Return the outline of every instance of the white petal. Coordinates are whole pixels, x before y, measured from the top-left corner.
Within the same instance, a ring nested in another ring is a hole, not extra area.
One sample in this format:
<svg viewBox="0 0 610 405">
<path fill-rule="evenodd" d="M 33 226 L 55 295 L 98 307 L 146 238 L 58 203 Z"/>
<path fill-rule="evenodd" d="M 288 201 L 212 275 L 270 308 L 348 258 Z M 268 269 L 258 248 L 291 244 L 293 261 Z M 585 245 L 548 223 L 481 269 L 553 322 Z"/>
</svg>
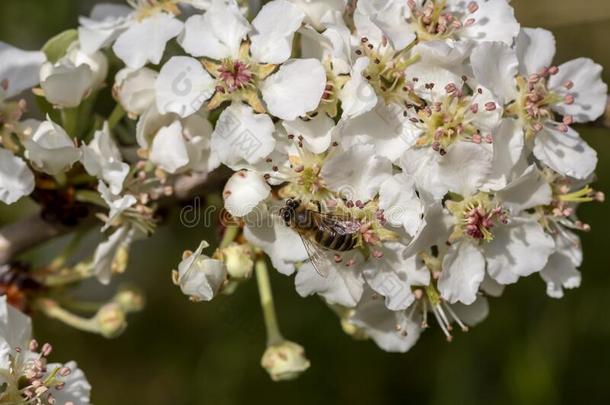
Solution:
<svg viewBox="0 0 610 405">
<path fill-rule="evenodd" d="M 516 42 L 516 50 L 520 65 L 519 68 L 520 73 L 526 76 L 540 72 L 543 68 L 547 68 L 551 66 L 556 52 L 556 44 L 554 36 L 550 31 L 540 28 L 533 29 L 529 28 L 523 28 L 518 35 Z"/>
<path fill-rule="evenodd" d="M 452 309 L 460 319 L 461 321 L 470 326 L 474 326 L 483 321 L 489 314 L 489 305 L 488 300 L 482 296 L 478 296 L 475 302 L 469 305 L 465 305 L 461 303 L 457 303 L 450 306 Z"/>
<path fill-rule="evenodd" d="M 283 125 L 289 135 L 290 134 L 295 135 L 297 138 L 301 136 L 304 144 L 309 151 L 315 154 L 320 154 L 325 152 L 329 147 L 331 143 L 331 136 L 335 127 L 333 120 L 324 114 L 318 114 L 313 119 L 307 120 L 297 119 L 293 121 L 284 121 Z"/>
<path fill-rule="evenodd" d="M 499 191 L 496 195 L 502 202 L 503 207 L 507 208 L 516 213 L 525 210 L 539 206 L 550 205 L 553 198 L 552 189 L 542 174 L 535 165 L 531 165 L 522 176 L 512 182 L 505 188 Z"/>
<path fill-rule="evenodd" d="M 491 277 L 501 284 L 511 284 L 516 282 L 520 277 L 524 277 L 541 270 L 546 265 L 548 258 L 553 251 L 555 246 L 553 239 L 549 236 L 535 219 L 519 219 L 513 218 L 509 225 L 495 227 L 493 231 L 494 239 L 490 242 L 482 246 L 487 262 L 487 269 Z"/>
<path fill-rule="evenodd" d="M 275 0 L 266 4 L 260 11 L 252 23 L 256 32 L 251 35 L 251 49 L 252 57 L 258 62 L 277 64 L 282 63 L 288 59 L 292 52 L 292 43 L 294 34 L 300 27 L 305 15 L 298 7 L 285 0 Z"/>
<path fill-rule="evenodd" d="M 574 103 L 570 105 L 563 103 L 552 107 L 558 112 L 563 115 L 569 115 L 573 117 L 575 122 L 583 123 L 596 120 L 605 112 L 608 98 L 608 86 L 602 81 L 602 66 L 586 58 L 579 58 L 560 65 L 558 74 L 553 76 L 549 80 L 549 87 L 561 95 L 568 94 L 573 95 L 575 99 Z M 568 90 L 563 86 L 568 80 L 572 81 L 574 85 L 573 89 Z"/>
<path fill-rule="evenodd" d="M 93 271 L 98 280 L 105 285 L 109 284 L 113 273 L 112 268 L 120 248 L 127 246 L 131 241 L 133 235 L 129 226 L 123 226 L 117 230 L 105 241 L 99 244 L 94 254 L 94 269 Z"/>
<path fill-rule="evenodd" d="M 451 147 L 446 155 L 442 156 L 430 148 L 408 150 L 401 159 L 401 166 L 406 173 L 413 176 L 419 189 L 423 189 L 432 194 L 433 198 L 440 199 L 449 191 L 464 195 L 468 195 L 477 190 L 489 173 L 492 159 L 492 152 L 484 146 L 468 142 L 458 142 Z"/>
<path fill-rule="evenodd" d="M 86 170 L 89 174 L 97 177 L 107 182 L 110 186 L 113 194 L 119 194 L 123 188 L 123 183 L 129 171 L 129 165 L 123 162 L 119 149 L 111 137 L 107 123 L 105 123 L 103 129 L 95 132 L 93 140 L 87 145 L 81 146 L 82 156 L 81 160 Z"/>
<path fill-rule="evenodd" d="M 527 166 L 526 155 L 524 151 L 525 142 L 523 128 L 519 120 L 510 118 L 505 118 L 497 129 L 493 135 L 493 161 L 491 171 L 487 177 L 485 183 L 481 188 L 485 190 L 496 190 L 504 188 L 517 174 L 523 172 Z"/>
<path fill-rule="evenodd" d="M 381 101 L 374 109 L 370 111 L 351 119 L 345 120 L 340 128 L 340 139 L 342 146 L 346 149 L 357 144 L 371 144 L 375 146 L 376 154 L 384 157 L 394 162 L 415 142 L 415 138 L 407 131 L 407 127 L 403 124 L 406 119 L 403 115 L 403 108 L 395 104 L 387 105 Z"/>
<path fill-rule="evenodd" d="M 181 117 L 186 117 L 198 111 L 206 100 L 210 98 L 214 92 L 214 87 L 215 81 L 205 70 L 200 62 L 193 58 L 181 56 L 177 56 L 170 59 L 162 68 L 155 84 L 157 108 L 160 113 L 164 114 L 172 112 L 177 114 Z"/>
<path fill-rule="evenodd" d="M 227 271 L 223 261 L 212 259 L 202 254 L 203 249 L 209 246 L 204 240 L 193 254 L 184 259 L 178 266 L 178 283 L 183 293 L 199 301 L 209 301 L 217 295 L 225 281 L 227 275 Z"/>
<path fill-rule="evenodd" d="M 367 335 L 371 337 L 380 348 L 388 352 L 406 352 L 415 345 L 420 335 L 422 330 L 420 321 L 409 318 L 404 311 L 400 311 L 396 312 L 388 310 L 384 305 L 384 301 L 369 289 L 365 293 L 355 312 L 349 319 L 350 323 L 362 329 Z"/>
<path fill-rule="evenodd" d="M 402 173 L 389 178 L 383 182 L 379 191 L 379 208 L 384 210 L 384 217 L 390 225 L 398 226 L 402 226 L 409 235 L 414 236 L 422 225 L 424 214 L 424 207 L 422 202 L 417 196 L 413 179 Z"/>
<path fill-rule="evenodd" d="M 343 118 L 353 118 L 372 110 L 377 104 L 378 99 L 374 89 L 363 76 L 362 72 L 367 68 L 369 61 L 365 56 L 357 59 L 353 66 L 349 81 L 345 84 L 340 93 L 340 98 L 343 111 Z"/>
<path fill-rule="evenodd" d="M 364 265 L 363 275 L 369 286 L 379 294 L 385 297 L 386 308 L 394 311 L 407 309 L 415 300 L 415 297 L 412 291 L 412 286 L 425 286 L 429 284 L 430 280 L 430 273 L 428 270 L 415 255 L 403 258 L 404 245 L 397 243 L 389 243 L 379 250 L 383 253 L 383 257 L 379 259 L 369 259 Z"/>
<path fill-rule="evenodd" d="M 332 155 L 325 163 L 322 169 L 321 174 L 325 181 L 328 188 L 340 194 L 349 200 L 354 200 L 368 201 L 376 195 L 380 188 L 382 183 L 392 175 L 392 165 L 390 161 L 382 157 L 375 154 L 374 146 L 370 145 L 356 145 L 345 151 Z"/>
<path fill-rule="evenodd" d="M 63 128 L 48 119 L 40 124 L 35 132 L 30 139 L 25 139 L 23 143 L 26 149 L 26 157 L 39 169 L 51 175 L 55 175 L 66 170 L 79 160 L 81 152 L 74 144 Z"/>
<path fill-rule="evenodd" d="M 520 24 L 515 20 L 514 11 L 507 0 L 489 0 L 478 2 L 479 9 L 468 17 L 475 20 L 474 24 L 470 26 L 464 26 L 459 32 L 459 36 L 480 42 L 485 41 L 496 41 L 504 43 L 511 46 L 520 29 Z M 452 3 L 456 3 L 464 5 L 466 2 L 462 0 L 452 0 Z"/>
<path fill-rule="evenodd" d="M 48 63 L 42 67 L 40 81 L 41 86 L 44 91 L 45 98 L 54 105 L 67 108 L 77 107 L 81 103 L 84 98 L 88 96 L 93 87 L 94 83 L 93 72 L 89 66 L 85 64 L 76 67 L 71 64 L 61 64 L 54 66 Z"/>
<path fill-rule="evenodd" d="M 70 374 L 65 377 L 60 377 L 59 380 L 64 384 L 62 390 L 53 390 L 52 393 L 53 397 L 58 404 L 62 404 L 71 403 L 75 405 L 90 405 L 90 396 L 91 386 L 87 380 L 84 373 L 73 360 L 65 364 L 53 363 L 47 364 L 46 368 L 51 373 L 56 369 L 65 367 L 70 370 Z"/>
<path fill-rule="evenodd" d="M 14 356 L 14 350 L 16 347 L 27 348 L 32 335 L 32 329 L 30 317 L 24 314 L 8 303 L 6 294 L 0 297 L 0 365 L 4 366 L 8 362 L 9 350 L 11 357 Z M 5 353 L 5 345 L 7 345 Z"/>
<path fill-rule="evenodd" d="M 562 132 L 550 125 L 546 125 L 542 131 L 536 135 L 535 139 L 534 154 L 541 162 L 560 174 L 578 179 L 587 179 L 594 171 L 598 161 L 597 152 L 593 149 L 569 126 L 567 134 Z"/>
<path fill-rule="evenodd" d="M 296 290 L 302 297 L 317 294 L 324 298 L 328 304 L 335 304 L 347 307 L 355 307 L 359 301 L 364 289 L 364 281 L 361 272 L 354 267 L 348 267 L 343 264 L 332 266 L 328 269 L 329 273 L 327 277 L 323 277 L 316 271 L 311 263 L 307 262 L 300 267 L 295 278 Z"/>
<path fill-rule="evenodd" d="M 6 43 L 0 41 L 0 102 L 3 98 L 1 96 L 4 92 L 4 98 L 10 98 L 20 93 L 24 90 L 34 86 L 40 81 L 38 75 L 40 68 L 46 59 L 44 53 L 37 51 L 25 51 L 14 47 Z"/>
<path fill-rule="evenodd" d="M 124 5 L 112 4 L 96 4 L 91 13 L 90 17 L 79 17 L 80 26 L 78 30 L 79 41 L 84 52 L 92 54 L 105 47 L 110 45 L 126 27 L 133 14 L 133 9 Z"/>
<path fill-rule="evenodd" d="M 572 262 L 569 257 L 564 254 L 560 251 L 557 251 L 549 257 L 548 264 L 541 270 L 540 275 L 547 285 L 547 295 L 553 298 L 562 298 L 564 294 L 563 288 L 571 289 L 580 287 L 582 277 L 580 272 Z"/>
<path fill-rule="evenodd" d="M 147 110 L 155 103 L 155 83 L 158 76 L 158 72 L 148 68 L 142 68 L 135 71 L 129 68 L 125 68 L 118 72 L 116 76 L 114 90 L 121 105 L 130 115 L 137 116 L 142 114 Z"/>
<path fill-rule="evenodd" d="M 5 204 L 12 204 L 21 198 L 30 194 L 34 189 L 34 178 L 33 174 L 24 161 L 9 151 L 2 148 L 0 151 L 0 200 Z"/>
<path fill-rule="evenodd" d="M 230 178 L 226 184 L 223 192 L 224 202 L 224 208 L 232 215 L 236 217 L 242 217 L 248 214 L 258 206 L 260 202 L 266 199 L 270 194 L 271 188 L 259 174 L 249 171 L 243 170 L 236 173 Z"/>
<path fill-rule="evenodd" d="M 263 82 L 260 87 L 261 92 L 270 114 L 282 119 L 291 121 L 317 108 L 320 102 L 326 86 L 326 75 L 324 67 L 317 59 L 300 59 L 290 61 L 282 65 L 278 71 Z"/>
<path fill-rule="evenodd" d="M 468 305 L 472 304 L 476 299 L 479 287 L 485 276 L 485 260 L 479 249 L 467 241 L 463 241 L 452 245 L 443 259 L 442 270 L 438 283 L 438 288 L 443 298 L 452 304 L 459 302 Z"/>
<path fill-rule="evenodd" d="M 182 127 L 181 122 L 177 121 L 168 127 L 161 128 L 155 137 L 152 144 L 149 157 L 150 161 L 169 173 L 174 173 L 189 163 L 189 158 L 186 143 L 182 133 Z"/>
<path fill-rule="evenodd" d="M 316 30 L 323 31 L 329 23 L 333 24 L 337 19 L 336 23 L 342 21 L 342 16 L 344 13 L 347 2 L 347 0 L 288 0 L 292 3 L 299 7 L 306 15 L 305 22 L 313 26 Z"/>
<path fill-rule="evenodd" d="M 479 44 L 472 52 L 471 61 L 474 75 L 476 79 L 480 84 L 489 89 L 504 102 L 514 100 L 517 95 L 515 79 L 518 72 L 519 63 L 515 51 L 505 44 L 497 42 L 487 42 Z"/>
<path fill-rule="evenodd" d="M 410 25 L 404 22 L 409 17 L 410 13 L 406 2 L 400 1 L 388 1 L 362 0 L 357 3 L 356 13 L 361 14 L 369 18 L 371 22 L 380 28 L 390 41 L 394 49 L 399 50 L 404 48 L 417 38 L 415 33 Z"/>
<path fill-rule="evenodd" d="M 148 63 L 157 64 L 161 61 L 167 42 L 178 35 L 182 31 L 183 23 L 167 13 L 158 13 L 141 21 L 136 21 L 124 32 L 118 37 L 113 47 L 115 54 L 129 67 L 133 69 L 138 69 L 144 66 Z"/>
<path fill-rule="evenodd" d="M 184 33 L 179 37 L 179 42 L 186 52 L 195 57 L 206 57 L 218 60 L 226 58 L 235 58 L 238 54 L 241 43 L 246 37 L 251 28 L 250 24 L 241 14 L 234 2 L 226 2 L 215 0 L 212 6 L 205 14 L 192 16 L 185 22 Z"/>
<path fill-rule="evenodd" d="M 212 153 L 216 154 L 221 161 L 229 166 L 244 162 L 252 164 L 262 160 L 272 152 L 275 146 L 275 140 L 272 135 L 275 128 L 270 117 L 265 114 L 256 114 L 250 107 L 240 103 L 234 103 L 222 112 L 212 135 L 211 144 Z"/>
</svg>

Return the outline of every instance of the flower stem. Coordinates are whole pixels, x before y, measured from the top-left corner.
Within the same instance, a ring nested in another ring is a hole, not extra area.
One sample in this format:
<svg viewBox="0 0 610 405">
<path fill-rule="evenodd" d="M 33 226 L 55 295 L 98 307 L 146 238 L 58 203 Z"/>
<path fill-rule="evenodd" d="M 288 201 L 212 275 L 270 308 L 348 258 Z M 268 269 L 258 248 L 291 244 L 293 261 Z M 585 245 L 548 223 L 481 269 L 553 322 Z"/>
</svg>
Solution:
<svg viewBox="0 0 610 405">
<path fill-rule="evenodd" d="M 221 242 L 219 246 L 219 249 L 223 249 L 227 247 L 234 241 L 237 236 L 239 229 L 239 227 L 235 225 L 228 225 L 225 229 L 225 231 Z"/>
<path fill-rule="evenodd" d="M 72 313 L 64 309 L 55 302 L 55 301 L 47 299 L 39 299 L 36 303 L 38 308 L 49 317 L 61 321 L 67 325 L 83 331 L 95 333 L 99 333 L 99 328 L 96 322 L 92 319 L 83 318 Z"/>
<path fill-rule="evenodd" d="M 79 108 L 67 108 L 61 110 L 62 124 L 64 129 L 71 138 L 76 138 L 78 134 L 77 133 L 79 113 Z"/>
<path fill-rule="evenodd" d="M 113 111 L 108 119 L 108 126 L 111 131 L 121 120 L 122 120 L 126 113 L 125 111 L 120 104 L 117 104 Z"/>
<path fill-rule="evenodd" d="M 261 258 L 256 261 L 255 269 L 261 305 L 263 313 L 267 334 L 267 345 L 270 346 L 279 344 L 284 340 L 280 332 L 274 306 L 273 298 L 266 261 L 262 258 Z"/>
</svg>

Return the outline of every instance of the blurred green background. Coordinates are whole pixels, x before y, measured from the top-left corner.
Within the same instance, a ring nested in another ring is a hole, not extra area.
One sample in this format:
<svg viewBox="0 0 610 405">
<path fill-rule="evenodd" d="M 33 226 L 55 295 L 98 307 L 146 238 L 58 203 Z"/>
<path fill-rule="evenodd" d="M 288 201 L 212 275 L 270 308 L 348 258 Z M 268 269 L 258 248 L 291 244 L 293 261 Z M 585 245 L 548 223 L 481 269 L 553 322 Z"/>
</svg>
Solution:
<svg viewBox="0 0 610 405">
<path fill-rule="evenodd" d="M 184 249 L 194 249 L 201 239 L 215 240 L 204 228 L 187 229 L 178 222 L 179 209 L 170 215 L 170 220 L 152 239 L 136 244 L 128 272 L 118 282 L 133 281 L 143 288 L 149 301 L 145 312 L 132 316 L 126 333 L 112 342 L 70 329 L 39 315 L 35 320 L 37 338 L 54 343 L 54 360 L 77 359 L 93 386 L 93 402 L 98 405 L 149 404 L 338 403 L 513 404 L 610 404 L 610 304 L 609 239 L 605 233 L 610 227 L 610 217 L 605 204 L 591 204 L 581 208 L 581 217 L 592 225 L 593 231 L 582 236 L 585 254 L 582 288 L 568 292 L 562 301 L 546 298 L 544 283 L 535 275 L 509 288 L 502 299 L 491 299 L 491 317 L 466 334 L 458 333 L 450 345 L 435 327 L 427 331 L 414 349 L 404 355 L 383 353 L 371 342 L 355 342 L 343 334 L 334 314 L 315 298 L 302 299 L 295 293 L 292 279 L 276 274 L 271 275 L 283 334 L 305 346 L 313 367 L 296 382 L 272 383 L 258 363 L 266 342 L 254 281 L 240 287 L 236 294 L 205 304 L 191 304 L 170 281 L 170 270 L 175 267 Z M 521 23 L 526 26 L 541 26 L 552 30 L 558 39 L 558 62 L 581 56 L 591 57 L 606 67 L 605 80 L 610 83 L 610 0 L 512 0 Z M 0 39 L 29 49 L 38 48 L 52 35 L 76 25 L 78 14 L 87 14 L 94 2 L 86 0 L 1 0 L 0 5 Z M 610 130 L 590 127 L 578 130 L 600 154 L 597 189 L 610 191 Z M 112 287 L 104 288 L 94 283 L 83 286 L 86 294 L 101 297 L 112 295 Z M 14 212 L 3 210 L 2 222 L 14 219 Z"/>
</svg>

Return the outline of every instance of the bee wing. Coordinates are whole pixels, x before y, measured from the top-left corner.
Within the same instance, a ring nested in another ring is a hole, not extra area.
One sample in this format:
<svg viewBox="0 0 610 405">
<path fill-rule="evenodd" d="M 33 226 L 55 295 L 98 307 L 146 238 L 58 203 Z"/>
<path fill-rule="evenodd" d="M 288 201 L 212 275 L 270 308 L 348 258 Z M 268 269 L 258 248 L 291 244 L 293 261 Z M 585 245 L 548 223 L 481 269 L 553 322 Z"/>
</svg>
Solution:
<svg viewBox="0 0 610 405">
<path fill-rule="evenodd" d="M 358 221 L 349 219 L 347 217 L 324 213 L 312 212 L 313 217 L 316 224 L 319 228 L 330 231 L 336 234 L 343 235 L 347 235 L 357 233 L 360 229 L 361 225 Z"/>
<path fill-rule="evenodd" d="M 304 245 L 309 257 L 310 262 L 316 271 L 321 277 L 326 278 L 328 277 L 332 264 L 327 256 L 325 251 L 320 247 L 305 237 L 299 235 Z"/>
</svg>

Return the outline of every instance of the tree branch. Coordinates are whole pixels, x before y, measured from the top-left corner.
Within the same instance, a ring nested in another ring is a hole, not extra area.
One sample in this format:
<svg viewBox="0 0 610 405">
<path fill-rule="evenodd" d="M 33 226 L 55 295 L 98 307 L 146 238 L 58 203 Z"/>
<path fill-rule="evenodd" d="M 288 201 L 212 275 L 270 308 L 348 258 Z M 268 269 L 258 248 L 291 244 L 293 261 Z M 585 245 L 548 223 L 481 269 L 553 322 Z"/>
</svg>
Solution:
<svg viewBox="0 0 610 405">
<path fill-rule="evenodd" d="M 56 237 L 67 234 L 77 229 L 77 227 L 68 227 L 61 224 L 45 221 L 38 213 L 25 218 L 0 228 L 0 265 L 9 262 L 22 253 Z M 225 184 L 231 173 L 228 169 L 221 168 L 208 175 L 186 175 L 176 178 L 173 185 L 174 191 L 173 196 L 162 201 L 161 205 L 170 205 L 176 202 L 189 200 L 198 195 L 202 196 L 215 190 L 220 190 Z M 81 226 L 91 227 L 97 222 L 85 219 Z"/>
</svg>

